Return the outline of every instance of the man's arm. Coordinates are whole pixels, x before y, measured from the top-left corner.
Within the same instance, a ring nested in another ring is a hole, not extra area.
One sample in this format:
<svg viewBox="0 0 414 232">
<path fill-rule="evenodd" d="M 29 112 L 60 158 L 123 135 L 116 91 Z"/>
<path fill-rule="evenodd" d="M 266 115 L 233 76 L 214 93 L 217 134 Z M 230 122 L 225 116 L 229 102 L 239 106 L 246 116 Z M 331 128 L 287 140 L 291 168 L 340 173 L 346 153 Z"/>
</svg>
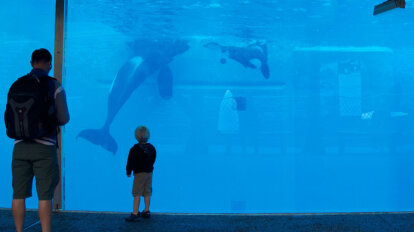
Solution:
<svg viewBox="0 0 414 232">
<path fill-rule="evenodd" d="M 65 125 L 70 119 L 66 96 L 65 92 L 61 84 L 56 81 L 55 88 L 54 96 L 55 102 L 56 116 L 58 124 L 61 126 Z"/>
</svg>

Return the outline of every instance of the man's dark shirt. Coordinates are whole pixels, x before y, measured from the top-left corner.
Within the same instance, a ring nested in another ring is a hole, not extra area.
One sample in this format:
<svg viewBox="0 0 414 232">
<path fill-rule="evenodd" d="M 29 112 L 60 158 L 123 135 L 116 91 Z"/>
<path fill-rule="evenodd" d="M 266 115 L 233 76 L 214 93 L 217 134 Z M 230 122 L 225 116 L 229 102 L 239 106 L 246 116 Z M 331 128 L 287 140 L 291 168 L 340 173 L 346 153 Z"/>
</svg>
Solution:
<svg viewBox="0 0 414 232">
<path fill-rule="evenodd" d="M 152 172 L 154 168 L 153 166 L 155 162 L 156 156 L 156 151 L 153 145 L 149 143 L 141 144 L 143 143 L 138 143 L 133 146 L 130 150 L 129 154 L 126 168 L 127 172 L 127 175 L 130 175 L 133 170 L 134 174 L 141 172 L 145 172 L 150 173 Z"/>
</svg>

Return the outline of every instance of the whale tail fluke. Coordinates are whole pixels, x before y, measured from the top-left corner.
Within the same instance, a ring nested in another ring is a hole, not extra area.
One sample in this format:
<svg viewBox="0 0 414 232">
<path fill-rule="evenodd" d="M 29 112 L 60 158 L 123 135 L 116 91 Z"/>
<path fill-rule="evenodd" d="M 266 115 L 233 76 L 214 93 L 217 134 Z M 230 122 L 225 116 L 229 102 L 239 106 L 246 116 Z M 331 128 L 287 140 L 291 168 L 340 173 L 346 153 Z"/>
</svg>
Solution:
<svg viewBox="0 0 414 232">
<path fill-rule="evenodd" d="M 94 144 L 99 145 L 105 149 L 106 150 L 113 153 L 115 155 L 117 151 L 117 144 L 114 138 L 110 135 L 109 130 L 107 130 L 103 128 L 104 129 L 90 129 L 81 131 L 76 138 L 80 137 Z"/>
</svg>

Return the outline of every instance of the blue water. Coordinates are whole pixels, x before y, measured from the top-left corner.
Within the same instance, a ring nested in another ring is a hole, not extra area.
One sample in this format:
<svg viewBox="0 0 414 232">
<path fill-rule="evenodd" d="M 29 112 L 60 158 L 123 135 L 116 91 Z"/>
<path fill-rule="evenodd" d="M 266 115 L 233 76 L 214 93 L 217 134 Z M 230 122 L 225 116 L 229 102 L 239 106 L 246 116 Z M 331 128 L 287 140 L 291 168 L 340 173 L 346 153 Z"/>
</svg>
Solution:
<svg viewBox="0 0 414 232">
<path fill-rule="evenodd" d="M 376 17 L 372 16 L 373 6 L 379 2 L 321 0 L 317 1 L 187 1 L 90 1 L 70 0 L 68 8 L 64 86 L 67 92 L 71 121 L 64 129 L 63 153 L 65 158 L 65 208 L 69 210 L 130 211 L 132 207 L 132 179 L 127 179 L 125 169 L 128 152 L 135 142 L 134 131 L 138 125 L 147 125 L 151 132 L 150 142 L 156 147 L 158 154 L 154 170 L 152 212 L 240 213 L 403 211 L 413 209 L 414 180 L 412 168 L 414 107 L 411 91 L 414 86 L 414 46 L 411 40 L 414 29 L 413 3 L 408 0 L 406 10 L 398 9 Z M 2 41 L 20 41 L 14 47 L 2 42 L 1 48 L 19 52 L 13 60 L 0 53 L 0 72 L 8 79 L 2 79 L 1 92 L 4 97 L 10 82 L 29 69 L 27 61 L 33 48 L 42 47 L 53 48 L 53 7 L 47 12 L 40 6 L 30 6 L 40 11 L 44 21 L 51 23 L 40 30 L 44 33 L 32 33 L 0 22 Z M 6 191 L 0 192 L 0 206 L 8 207 L 11 199 L 10 170 L 12 142 L 3 136 L 0 141 L 4 149 L 0 172 Z M 251 53 L 257 53 L 259 58 L 243 64 Z M 110 129 L 90 132 L 84 130 L 99 129 L 105 126 Z M 32 198 L 28 207 L 35 207 L 36 200 Z M 17 10 L 17 3 L 10 4 L 9 9 Z M 269 72 L 262 66 L 265 62 Z"/>
</svg>

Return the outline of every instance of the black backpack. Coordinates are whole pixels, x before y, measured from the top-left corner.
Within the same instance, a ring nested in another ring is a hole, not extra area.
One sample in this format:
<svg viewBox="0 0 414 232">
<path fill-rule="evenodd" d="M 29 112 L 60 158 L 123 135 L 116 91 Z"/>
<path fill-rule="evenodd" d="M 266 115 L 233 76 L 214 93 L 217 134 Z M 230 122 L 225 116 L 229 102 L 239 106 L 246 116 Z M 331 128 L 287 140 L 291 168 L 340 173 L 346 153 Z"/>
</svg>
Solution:
<svg viewBox="0 0 414 232">
<path fill-rule="evenodd" d="M 55 115 L 54 102 L 54 98 L 52 95 L 53 78 L 46 76 L 39 77 L 29 74 L 18 79 L 11 87 L 8 94 L 7 104 L 5 114 L 5 120 L 7 136 L 13 139 L 24 140 L 31 140 L 41 138 L 48 135 L 57 130 L 57 123 Z"/>
</svg>

